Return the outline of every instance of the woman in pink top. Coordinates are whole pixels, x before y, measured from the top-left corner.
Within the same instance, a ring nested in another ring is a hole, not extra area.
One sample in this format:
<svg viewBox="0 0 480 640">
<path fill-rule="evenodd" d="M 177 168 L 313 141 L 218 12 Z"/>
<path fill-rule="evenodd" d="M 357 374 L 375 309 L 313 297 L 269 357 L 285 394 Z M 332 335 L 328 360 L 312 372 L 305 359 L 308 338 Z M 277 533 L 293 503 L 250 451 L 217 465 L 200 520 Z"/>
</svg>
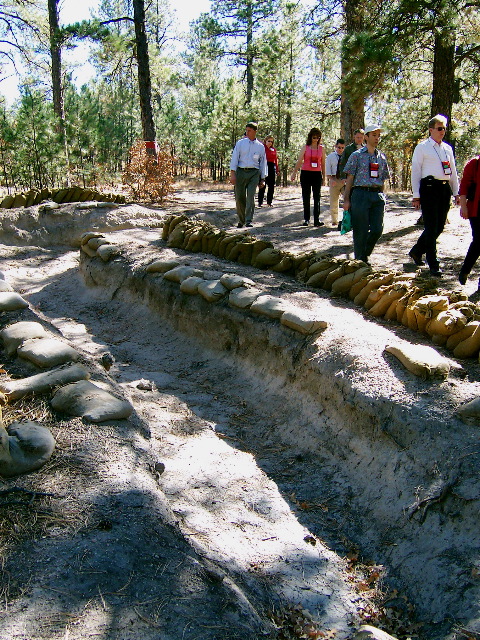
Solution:
<svg viewBox="0 0 480 640">
<path fill-rule="evenodd" d="M 262 208 L 266 186 L 268 186 L 267 197 L 267 205 L 272 208 L 273 195 L 275 186 L 276 176 L 278 173 L 278 159 L 276 150 L 273 146 L 274 142 L 273 136 L 269 135 L 264 140 L 266 155 L 268 174 L 265 181 L 266 185 L 259 188 L 258 195 L 258 206 Z"/>
<path fill-rule="evenodd" d="M 292 182 L 295 180 L 298 170 L 301 166 L 300 181 L 302 189 L 302 194 L 304 213 L 304 220 L 303 225 L 308 226 L 310 218 L 310 194 L 313 193 L 313 212 L 314 226 L 319 227 L 325 224 L 319 219 L 320 209 L 320 192 L 325 173 L 325 156 L 323 148 L 320 143 L 321 139 L 321 131 L 317 128 L 312 128 L 309 133 L 307 139 L 306 144 L 301 151 L 291 177 Z"/>
</svg>

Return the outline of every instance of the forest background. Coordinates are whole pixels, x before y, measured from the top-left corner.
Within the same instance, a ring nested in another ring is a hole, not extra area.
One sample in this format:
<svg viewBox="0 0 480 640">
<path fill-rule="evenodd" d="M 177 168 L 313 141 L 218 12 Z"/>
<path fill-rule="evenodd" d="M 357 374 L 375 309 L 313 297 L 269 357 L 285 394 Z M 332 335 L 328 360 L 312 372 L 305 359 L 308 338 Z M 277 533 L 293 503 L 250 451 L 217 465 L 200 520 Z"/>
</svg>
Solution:
<svg viewBox="0 0 480 640">
<path fill-rule="evenodd" d="M 138 139 L 151 139 L 145 135 L 140 77 L 148 65 L 153 126 L 157 143 L 167 151 L 176 177 L 226 181 L 231 151 L 249 119 L 259 122 L 259 138 L 273 134 L 280 159 L 279 182 L 285 183 L 310 127 L 320 127 L 327 153 L 340 135 L 350 141 L 355 128 L 378 122 L 384 130 L 380 147 L 387 153 L 392 170 L 391 188 L 408 191 L 411 158 L 415 145 L 426 135 L 428 118 L 438 112 L 449 117 L 448 141 L 454 145 L 459 168 L 480 150 L 479 72 L 480 68 L 480 0 L 322 0 L 308 4 L 283 0 L 212 0 L 210 10 L 191 23 L 185 42 L 179 47 L 175 16 L 167 0 L 100 0 L 90 21 L 68 25 L 59 23 L 59 0 L 0 0 L 0 81 L 14 73 L 19 79 L 19 97 L 12 103 L 1 97 L 0 166 L 2 187 L 10 193 L 20 190 L 50 188 L 74 184 L 84 187 L 119 187 L 131 148 Z M 87 41 L 90 59 L 95 75 L 80 88 L 72 80 L 74 69 L 64 54 Z M 148 45 L 146 61 L 140 54 L 135 8 L 144 7 L 143 29 Z"/>
</svg>

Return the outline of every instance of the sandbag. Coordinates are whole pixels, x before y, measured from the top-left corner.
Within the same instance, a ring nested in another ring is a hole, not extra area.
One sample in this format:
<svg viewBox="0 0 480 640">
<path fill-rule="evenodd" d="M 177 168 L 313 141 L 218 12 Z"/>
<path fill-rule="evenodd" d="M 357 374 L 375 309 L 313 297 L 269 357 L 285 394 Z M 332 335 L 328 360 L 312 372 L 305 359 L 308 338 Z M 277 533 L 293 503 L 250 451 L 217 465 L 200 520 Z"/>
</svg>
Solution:
<svg viewBox="0 0 480 640">
<path fill-rule="evenodd" d="M 354 299 L 354 304 L 360 306 L 364 306 L 365 303 L 372 290 L 391 283 L 395 275 L 392 271 L 387 273 L 377 273 L 375 277 L 370 280 L 357 295 Z"/>
<path fill-rule="evenodd" d="M 283 253 L 283 256 L 279 263 L 275 264 L 276 265 L 271 266 L 271 270 L 275 272 L 281 273 L 285 273 L 293 270 L 293 264 L 294 264 L 292 255 L 290 254 Z"/>
<path fill-rule="evenodd" d="M 401 286 L 395 285 L 389 285 L 386 289 L 383 294 L 379 299 L 367 312 L 374 317 L 384 317 L 393 301 L 397 301 L 404 294 L 404 290 Z"/>
<path fill-rule="evenodd" d="M 112 244 L 106 244 L 99 246 L 96 252 L 97 256 L 99 256 L 103 262 L 108 262 L 112 258 L 118 255 L 120 251 L 118 247 Z"/>
<path fill-rule="evenodd" d="M 33 394 L 41 394 L 51 390 L 57 386 L 66 384 L 83 379 L 88 379 L 90 376 L 89 372 L 82 366 L 77 364 L 73 364 L 65 366 L 24 378 L 14 380 L 0 381 L 0 391 L 4 393 L 10 400 L 15 400 Z"/>
<path fill-rule="evenodd" d="M 450 370 L 450 362 L 430 346 L 416 345 L 403 341 L 395 345 L 386 345 L 385 351 L 395 356 L 402 364 L 406 369 L 415 375 L 424 379 L 433 378 L 446 378 Z"/>
<path fill-rule="evenodd" d="M 189 266 L 183 265 L 174 268 L 164 273 L 163 278 L 166 280 L 173 282 L 180 283 L 188 277 L 194 276 L 203 277 L 203 271 Z"/>
<path fill-rule="evenodd" d="M 477 355 L 480 349 L 480 326 L 477 326 L 471 335 L 462 341 L 454 348 L 453 352 L 454 356 L 460 358 L 464 358 L 473 357 Z"/>
<path fill-rule="evenodd" d="M 185 237 L 185 233 L 188 227 L 186 222 L 181 222 L 177 224 L 173 231 L 170 232 L 167 242 L 167 246 L 173 248 L 183 248 Z"/>
<path fill-rule="evenodd" d="M 29 307 L 28 306 L 28 302 L 21 296 L 15 292 L 4 291 L 0 291 L 0 311 L 14 311 Z"/>
<path fill-rule="evenodd" d="M 270 247 L 267 247 L 260 252 L 254 259 L 252 256 L 252 266 L 262 269 L 268 267 L 273 266 L 279 263 L 283 257 L 283 252 Z"/>
<path fill-rule="evenodd" d="M 198 293 L 208 302 L 215 302 L 221 299 L 228 293 L 228 289 L 224 287 L 220 280 L 202 280 L 204 281 L 198 284 Z"/>
<path fill-rule="evenodd" d="M 326 328 L 328 324 L 325 320 L 319 318 L 313 313 L 311 311 L 299 308 L 290 308 L 283 313 L 280 318 L 280 322 L 281 324 L 305 335 L 310 335 Z"/>
<path fill-rule="evenodd" d="M 251 304 L 250 309 L 253 312 L 275 319 L 280 318 L 286 310 L 290 309 L 290 305 L 283 299 L 278 297 L 267 295 L 261 295 Z"/>
<path fill-rule="evenodd" d="M 467 323 L 467 319 L 459 309 L 447 309 L 446 311 L 442 311 L 432 318 L 428 323 L 426 327 L 426 330 L 429 335 L 441 334 L 439 335 L 449 336 L 457 332 L 465 327 Z"/>
<path fill-rule="evenodd" d="M 248 309 L 255 300 L 264 293 L 262 290 L 252 287 L 239 287 L 230 292 L 228 299 L 229 304 L 233 307 L 241 309 Z"/>
<path fill-rule="evenodd" d="M 192 276 L 183 280 L 180 285 L 180 291 L 190 295 L 194 295 L 198 294 L 198 287 L 200 283 L 204 282 L 203 278 L 196 276 Z"/>
<path fill-rule="evenodd" d="M 332 294 L 337 295 L 347 294 L 350 290 L 352 286 L 358 282 L 368 274 L 372 272 L 371 267 L 367 266 L 364 266 L 359 268 L 352 272 L 348 273 L 337 279 L 332 283 L 331 288 Z"/>
<path fill-rule="evenodd" d="M 234 274 L 226 273 L 228 274 L 223 274 L 220 278 L 220 282 L 230 291 L 236 288 L 241 287 L 250 286 L 254 286 L 255 282 L 248 278 Z"/>
<path fill-rule="evenodd" d="M 177 260 L 157 260 L 150 264 L 146 268 L 146 273 L 165 273 L 181 265 Z"/>
<path fill-rule="evenodd" d="M 14 355 L 18 347 L 26 340 L 36 338 L 43 338 L 49 335 L 45 329 L 40 323 L 31 321 L 20 321 L 8 326 L 0 332 L 0 337 L 3 342 L 5 350 L 8 356 Z"/>
<path fill-rule="evenodd" d="M 0 477 L 10 477 L 30 472 L 41 467 L 50 459 L 55 447 L 55 441 L 49 429 L 38 423 L 30 421 L 14 422 L 5 429 L 2 421 L 0 428 Z"/>
<path fill-rule="evenodd" d="M 464 422 L 476 424 L 480 424 L 480 397 L 477 397 L 472 400 L 462 405 L 457 409 L 456 413 Z"/>
<path fill-rule="evenodd" d="M 471 321 L 463 328 L 457 332 L 449 336 L 446 343 L 446 349 L 453 350 L 461 342 L 472 335 L 476 328 L 480 325 L 480 321 Z"/>
<path fill-rule="evenodd" d="M 78 360 L 81 356 L 74 348 L 63 342 L 53 337 L 45 337 L 25 340 L 18 348 L 17 353 L 18 356 L 29 361 L 38 367 L 44 368 L 56 366 Z"/>
<path fill-rule="evenodd" d="M 52 407 L 57 411 L 71 415 L 83 417 L 87 421 L 96 423 L 108 420 L 116 420 L 128 418 L 133 413 L 133 407 L 129 402 L 118 398 L 87 380 L 83 380 L 62 387 L 55 392 L 51 400 Z"/>
</svg>

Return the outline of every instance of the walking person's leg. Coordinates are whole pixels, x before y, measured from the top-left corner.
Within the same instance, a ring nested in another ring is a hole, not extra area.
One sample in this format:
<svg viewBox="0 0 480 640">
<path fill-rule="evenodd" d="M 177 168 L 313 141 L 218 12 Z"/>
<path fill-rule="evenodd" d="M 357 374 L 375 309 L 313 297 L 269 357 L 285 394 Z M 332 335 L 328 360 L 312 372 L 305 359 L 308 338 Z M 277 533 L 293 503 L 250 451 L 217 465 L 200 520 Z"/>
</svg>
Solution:
<svg viewBox="0 0 480 640">
<path fill-rule="evenodd" d="M 266 181 L 268 187 L 267 196 L 267 205 L 272 206 L 273 197 L 275 186 L 276 177 L 275 164 L 273 163 L 268 163 L 268 175 Z"/>
<path fill-rule="evenodd" d="M 246 203 L 246 173 L 244 169 L 238 168 L 236 172 L 235 195 L 237 215 L 239 220 L 239 225 L 245 225 Z"/>
<path fill-rule="evenodd" d="M 248 180 L 246 184 L 246 200 L 245 217 L 245 221 L 247 226 L 252 224 L 254 214 L 255 202 L 255 197 L 256 189 L 259 183 L 260 172 L 257 170 L 249 170 L 248 173 Z"/>
<path fill-rule="evenodd" d="M 367 243 L 369 219 L 368 208 L 370 203 L 366 197 L 367 193 L 358 189 L 353 189 L 350 198 L 350 210 L 352 226 L 354 255 L 355 259 L 367 261 Z"/>
<path fill-rule="evenodd" d="M 302 191 L 303 210 L 304 218 L 304 225 L 308 225 L 310 218 L 310 205 L 311 183 L 311 175 L 313 172 L 309 171 L 301 170 L 300 176 L 300 180 Z"/>
<path fill-rule="evenodd" d="M 472 239 L 459 274 L 459 280 L 462 284 L 466 284 L 467 278 L 480 255 L 480 217 L 469 218 L 472 234 Z"/>
<path fill-rule="evenodd" d="M 369 228 L 366 243 L 366 257 L 368 258 L 371 254 L 377 242 L 380 238 L 383 232 L 383 226 L 385 203 L 385 197 L 383 193 L 368 193 L 370 202 L 369 211 L 369 219 L 368 224 Z"/>
<path fill-rule="evenodd" d="M 322 178 L 322 172 L 311 172 L 315 175 L 312 180 L 313 206 L 313 210 L 314 226 L 323 226 L 324 222 L 320 220 L 320 201 Z"/>
</svg>

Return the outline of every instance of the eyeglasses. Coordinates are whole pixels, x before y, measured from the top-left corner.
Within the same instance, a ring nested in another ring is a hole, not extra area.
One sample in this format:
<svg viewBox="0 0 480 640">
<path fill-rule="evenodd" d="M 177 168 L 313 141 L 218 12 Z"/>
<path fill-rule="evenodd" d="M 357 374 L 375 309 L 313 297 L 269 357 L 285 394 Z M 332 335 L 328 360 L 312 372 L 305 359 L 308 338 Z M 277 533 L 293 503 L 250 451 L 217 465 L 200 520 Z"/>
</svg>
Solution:
<svg viewBox="0 0 480 640">
<path fill-rule="evenodd" d="M 439 131 L 446 131 L 446 127 L 435 127 L 433 128 Z"/>
</svg>

